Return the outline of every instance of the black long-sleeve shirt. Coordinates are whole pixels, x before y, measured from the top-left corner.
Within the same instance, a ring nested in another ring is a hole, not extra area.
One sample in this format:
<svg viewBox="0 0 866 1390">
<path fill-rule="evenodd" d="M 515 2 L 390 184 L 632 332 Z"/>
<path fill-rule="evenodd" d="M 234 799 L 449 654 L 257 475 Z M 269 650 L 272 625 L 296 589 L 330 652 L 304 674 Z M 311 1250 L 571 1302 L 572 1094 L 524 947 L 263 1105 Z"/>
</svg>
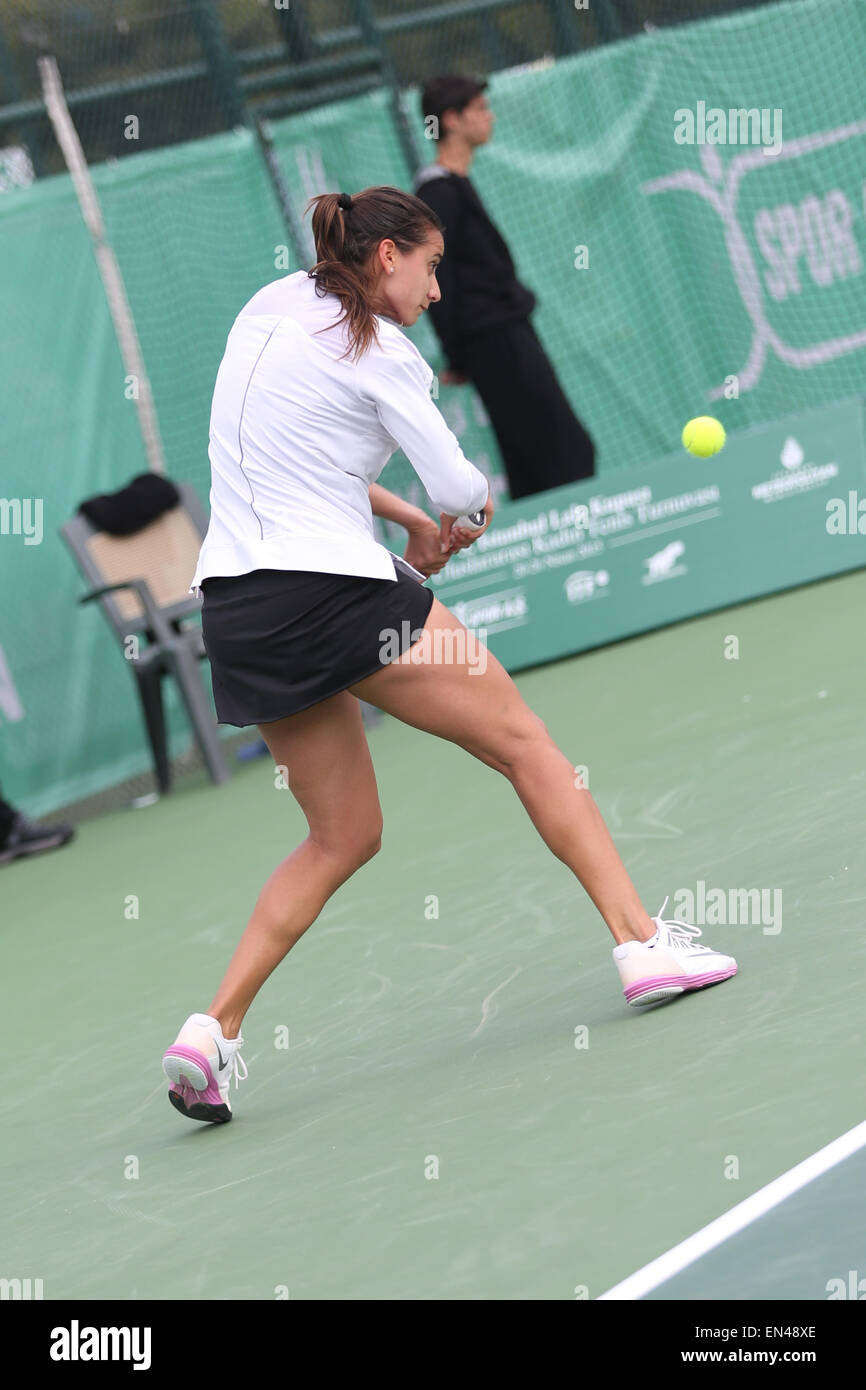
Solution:
<svg viewBox="0 0 866 1390">
<path fill-rule="evenodd" d="M 518 281 L 508 246 L 488 215 L 469 178 L 444 169 L 442 165 L 431 165 L 419 171 L 414 193 L 436 212 L 445 226 L 445 253 L 436 273 L 442 296 L 440 302 L 430 306 L 429 314 L 452 369 L 462 372 L 466 367 L 466 355 L 473 339 L 503 324 L 527 318 L 536 304 L 534 295 Z"/>
</svg>

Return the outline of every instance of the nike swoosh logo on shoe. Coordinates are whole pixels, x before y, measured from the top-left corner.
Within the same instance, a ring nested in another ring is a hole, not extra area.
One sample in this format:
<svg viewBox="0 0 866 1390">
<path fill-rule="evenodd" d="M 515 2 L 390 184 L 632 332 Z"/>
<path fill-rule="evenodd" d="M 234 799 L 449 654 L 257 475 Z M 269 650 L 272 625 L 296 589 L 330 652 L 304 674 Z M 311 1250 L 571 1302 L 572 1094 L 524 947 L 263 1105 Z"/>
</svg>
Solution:
<svg viewBox="0 0 866 1390">
<path fill-rule="evenodd" d="M 228 1063 L 223 1059 L 218 1043 L 215 1042 L 216 1047 L 218 1055 L 220 1069 L 224 1069 Z"/>
</svg>

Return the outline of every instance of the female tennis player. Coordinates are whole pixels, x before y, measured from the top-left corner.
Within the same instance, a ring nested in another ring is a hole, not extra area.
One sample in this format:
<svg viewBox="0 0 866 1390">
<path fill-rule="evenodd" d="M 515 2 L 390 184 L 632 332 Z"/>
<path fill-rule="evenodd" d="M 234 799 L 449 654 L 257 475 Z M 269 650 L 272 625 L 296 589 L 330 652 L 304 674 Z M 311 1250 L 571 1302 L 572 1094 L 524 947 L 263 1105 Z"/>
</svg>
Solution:
<svg viewBox="0 0 866 1390">
<path fill-rule="evenodd" d="M 211 518 L 191 587 L 202 593 L 202 622 L 219 722 L 258 727 L 304 814 L 310 833 L 268 878 L 208 1013 L 192 1013 L 162 1060 L 172 1105 L 188 1118 L 219 1123 L 231 1120 L 230 1085 L 248 1074 L 240 1054 L 242 1020 L 264 982 L 318 915 L 335 890 L 380 849 L 382 815 L 359 702 L 363 700 L 410 725 L 457 744 L 509 780 L 549 849 L 573 871 L 614 937 L 613 955 L 628 1003 L 646 1005 L 730 977 L 737 962 L 696 943 L 697 928 L 647 915 L 591 795 L 501 665 L 423 583 L 479 535 L 455 524 L 461 515 L 483 509 L 486 529 L 494 512 L 485 478 L 466 458 L 429 395 L 433 373 L 403 331 L 440 298 L 435 271 L 444 251 L 443 226 L 427 204 L 395 188 L 373 187 L 356 195 L 328 194 L 312 199 L 317 264 L 265 286 L 243 308 L 231 329 L 215 386 L 210 423 Z M 437 522 L 374 482 L 396 447 L 403 448 L 441 519 Z M 396 557 L 374 539 L 372 513 L 405 526 L 409 538 L 404 557 Z"/>
</svg>

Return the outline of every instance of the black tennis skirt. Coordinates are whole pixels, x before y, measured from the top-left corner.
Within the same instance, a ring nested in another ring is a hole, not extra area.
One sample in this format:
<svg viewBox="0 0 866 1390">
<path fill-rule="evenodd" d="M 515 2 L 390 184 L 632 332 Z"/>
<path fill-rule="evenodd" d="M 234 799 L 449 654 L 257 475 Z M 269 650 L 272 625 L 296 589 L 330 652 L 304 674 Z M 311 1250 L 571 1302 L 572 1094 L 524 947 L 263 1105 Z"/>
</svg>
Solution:
<svg viewBox="0 0 866 1390">
<path fill-rule="evenodd" d="M 419 640 L 435 596 L 394 556 L 397 581 L 308 571 L 261 569 L 236 577 L 215 577 L 202 580 L 202 628 L 205 648 L 210 662 L 214 700 L 219 723 L 242 727 L 272 722 L 312 706 L 381 669 Z"/>
</svg>

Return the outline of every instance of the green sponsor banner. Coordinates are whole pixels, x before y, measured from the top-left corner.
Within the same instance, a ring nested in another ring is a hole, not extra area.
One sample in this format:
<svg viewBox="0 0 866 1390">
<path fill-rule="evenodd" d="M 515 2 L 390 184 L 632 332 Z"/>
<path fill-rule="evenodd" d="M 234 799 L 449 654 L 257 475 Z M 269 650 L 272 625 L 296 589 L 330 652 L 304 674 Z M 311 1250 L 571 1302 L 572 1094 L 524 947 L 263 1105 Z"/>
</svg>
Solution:
<svg viewBox="0 0 866 1390">
<path fill-rule="evenodd" d="M 704 461 L 682 453 L 608 478 L 572 485 L 498 507 L 491 528 L 429 582 L 437 596 L 468 627 L 483 636 L 489 648 L 510 671 L 572 654 L 696 615 L 866 565 L 866 457 L 863 403 L 858 399 L 791 417 L 730 436 L 722 453 Z"/>
</svg>

